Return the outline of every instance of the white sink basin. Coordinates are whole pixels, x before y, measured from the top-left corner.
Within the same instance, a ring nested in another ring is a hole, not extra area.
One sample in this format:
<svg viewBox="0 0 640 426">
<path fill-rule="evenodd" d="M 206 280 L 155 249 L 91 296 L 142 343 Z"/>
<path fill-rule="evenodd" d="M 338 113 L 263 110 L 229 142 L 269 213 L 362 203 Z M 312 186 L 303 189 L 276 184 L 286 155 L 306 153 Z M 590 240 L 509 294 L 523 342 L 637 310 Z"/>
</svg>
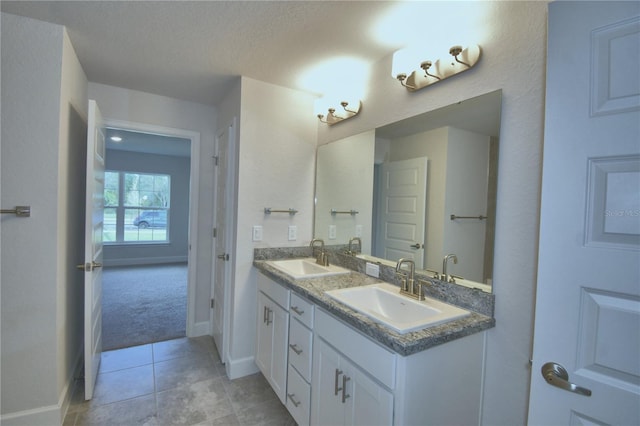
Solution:
<svg viewBox="0 0 640 426">
<path fill-rule="evenodd" d="M 271 261 L 267 261 L 267 263 L 295 279 L 320 277 L 327 276 L 345 274 L 349 273 L 351 270 L 334 265 L 325 266 L 317 264 L 315 258 L 304 258 L 302 259 L 292 259 Z"/>
<path fill-rule="evenodd" d="M 423 301 L 414 300 L 399 293 L 399 288 L 386 282 L 364 286 L 326 291 L 327 295 L 378 322 L 391 328 L 400 334 L 403 334 L 446 322 L 469 315 L 468 311 L 432 298 L 427 298 Z"/>
</svg>

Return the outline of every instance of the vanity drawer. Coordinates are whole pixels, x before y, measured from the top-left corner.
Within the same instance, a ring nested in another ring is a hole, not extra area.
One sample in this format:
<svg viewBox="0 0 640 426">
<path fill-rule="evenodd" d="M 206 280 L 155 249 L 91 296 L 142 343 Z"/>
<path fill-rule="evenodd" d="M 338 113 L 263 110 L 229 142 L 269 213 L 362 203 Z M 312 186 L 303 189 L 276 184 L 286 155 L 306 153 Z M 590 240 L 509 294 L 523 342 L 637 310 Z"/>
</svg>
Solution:
<svg viewBox="0 0 640 426">
<path fill-rule="evenodd" d="M 321 338 L 352 360 L 358 360 L 359 367 L 373 376 L 381 383 L 390 389 L 394 389 L 396 378 L 396 358 L 395 354 L 319 308 L 315 315 L 315 335 Z"/>
<path fill-rule="evenodd" d="M 310 420 L 310 402 L 311 387 L 290 364 L 288 370 L 287 392 L 286 407 L 298 425 L 308 425 Z"/>
<path fill-rule="evenodd" d="M 289 311 L 290 311 L 292 317 L 297 319 L 303 324 L 312 330 L 313 326 L 314 310 L 314 305 L 292 292 L 291 295 L 290 307 Z"/>
<path fill-rule="evenodd" d="M 312 339 L 312 332 L 301 324 L 299 321 L 294 319 L 295 320 L 290 321 L 289 334 L 289 364 L 293 366 L 307 381 L 311 381 L 311 369 Z"/>
<path fill-rule="evenodd" d="M 279 305 L 284 309 L 288 311 L 289 305 L 290 290 L 281 285 L 267 277 L 262 273 L 258 273 L 257 285 L 259 290 Z"/>
</svg>

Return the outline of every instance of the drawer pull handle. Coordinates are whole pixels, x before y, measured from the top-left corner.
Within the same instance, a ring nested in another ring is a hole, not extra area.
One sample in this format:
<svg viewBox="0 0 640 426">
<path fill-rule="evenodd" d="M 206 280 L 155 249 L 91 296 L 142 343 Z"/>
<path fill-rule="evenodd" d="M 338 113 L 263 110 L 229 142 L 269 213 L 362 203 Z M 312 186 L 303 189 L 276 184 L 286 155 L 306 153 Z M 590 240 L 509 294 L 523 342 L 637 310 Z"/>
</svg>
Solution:
<svg viewBox="0 0 640 426">
<path fill-rule="evenodd" d="M 295 394 L 287 394 L 288 397 L 296 408 L 297 407 L 302 403 L 300 401 L 296 401 L 294 398 Z"/>
<path fill-rule="evenodd" d="M 338 387 L 339 380 L 339 376 L 343 373 L 342 370 L 336 369 L 335 372 L 335 380 L 334 391 L 334 395 L 337 396 L 339 391 L 343 389 Z"/>
<path fill-rule="evenodd" d="M 300 316 L 304 314 L 304 310 L 300 310 L 297 306 L 292 306 L 291 309 L 293 311 Z"/>
<path fill-rule="evenodd" d="M 346 394 L 346 384 L 349 379 L 350 381 L 350 378 L 345 375 L 343 376 L 342 385 L 342 403 L 344 404 L 346 400 L 346 399 L 350 397 L 350 395 Z"/>
<path fill-rule="evenodd" d="M 263 323 L 266 323 L 267 321 L 267 308 L 265 305 L 263 308 Z"/>
<path fill-rule="evenodd" d="M 300 355 L 303 351 L 303 350 L 298 348 L 296 344 L 290 344 L 289 347 L 298 355 Z"/>
</svg>

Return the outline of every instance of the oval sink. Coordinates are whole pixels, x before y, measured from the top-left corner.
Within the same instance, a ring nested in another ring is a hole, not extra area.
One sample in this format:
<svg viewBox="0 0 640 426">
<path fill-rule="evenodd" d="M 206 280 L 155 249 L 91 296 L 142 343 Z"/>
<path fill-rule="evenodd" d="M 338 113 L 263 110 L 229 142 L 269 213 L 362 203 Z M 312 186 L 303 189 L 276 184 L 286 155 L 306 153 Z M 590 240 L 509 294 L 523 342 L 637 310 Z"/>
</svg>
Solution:
<svg viewBox="0 0 640 426">
<path fill-rule="evenodd" d="M 314 258 L 301 258 L 293 259 L 269 261 L 267 263 L 284 273 L 295 279 L 320 277 L 327 276 L 345 274 L 350 273 L 349 269 L 344 268 L 334 265 L 325 266 L 317 264 Z"/>
<path fill-rule="evenodd" d="M 432 298 L 427 298 L 423 301 L 414 300 L 406 296 L 400 295 L 398 287 L 387 283 L 379 283 L 371 285 L 326 291 L 325 293 L 332 298 L 369 317 L 375 321 L 391 328 L 400 334 L 404 334 L 467 316 L 471 312 Z"/>
</svg>

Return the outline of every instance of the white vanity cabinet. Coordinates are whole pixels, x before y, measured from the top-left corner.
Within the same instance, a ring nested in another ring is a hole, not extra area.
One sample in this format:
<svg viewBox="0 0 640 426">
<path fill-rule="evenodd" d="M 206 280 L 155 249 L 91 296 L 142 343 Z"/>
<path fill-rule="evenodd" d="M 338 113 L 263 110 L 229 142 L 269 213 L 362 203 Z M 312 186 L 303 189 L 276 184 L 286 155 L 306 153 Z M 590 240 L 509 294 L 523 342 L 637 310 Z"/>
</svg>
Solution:
<svg viewBox="0 0 640 426">
<path fill-rule="evenodd" d="M 258 274 L 258 300 L 256 346 L 256 364 L 270 384 L 283 404 L 286 404 L 287 364 L 289 325 L 289 314 L 288 309 L 289 305 L 290 291 L 262 274 Z"/>
<path fill-rule="evenodd" d="M 395 381 L 395 354 L 380 346 L 319 309 L 316 314 L 316 324 L 314 340 L 311 425 L 393 425 L 393 395 L 392 391 Z"/>
<path fill-rule="evenodd" d="M 420 424 L 467 425 L 479 424 L 485 333 L 479 332 L 455 339 L 406 356 L 396 353 L 279 284 L 259 272 L 258 277 L 258 299 L 256 363 L 298 425 L 416 425 Z"/>
<path fill-rule="evenodd" d="M 484 333 L 477 333 L 442 344 L 408 356 L 402 356 L 388 350 L 320 309 L 316 309 L 314 339 L 311 425 L 410 425 L 427 424 L 450 425 L 468 425 L 479 424 Z"/>
</svg>

